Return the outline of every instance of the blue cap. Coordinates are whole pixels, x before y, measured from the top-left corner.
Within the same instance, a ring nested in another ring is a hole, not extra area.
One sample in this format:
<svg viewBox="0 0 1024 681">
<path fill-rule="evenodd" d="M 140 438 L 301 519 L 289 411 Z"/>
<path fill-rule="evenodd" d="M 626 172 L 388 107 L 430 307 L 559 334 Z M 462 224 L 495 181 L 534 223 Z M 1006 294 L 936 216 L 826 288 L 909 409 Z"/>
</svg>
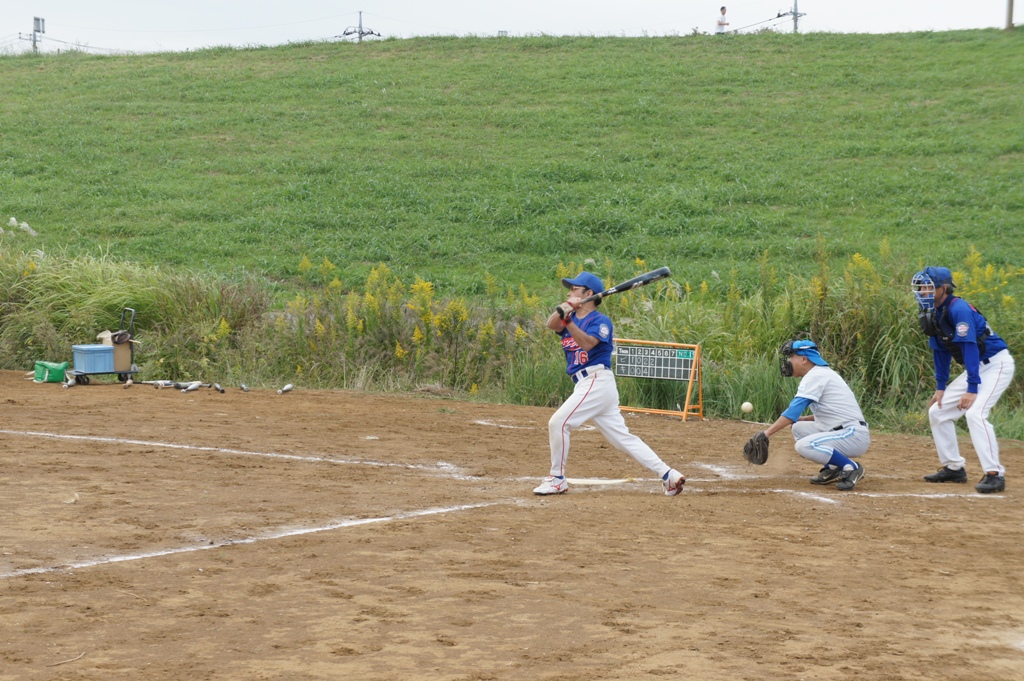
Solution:
<svg viewBox="0 0 1024 681">
<path fill-rule="evenodd" d="M 935 286 L 948 285 L 955 288 L 951 271 L 945 267 L 941 267 L 929 266 L 916 275 L 914 279 L 921 279 L 926 283 L 928 279 Z"/>
<path fill-rule="evenodd" d="M 592 273 L 584 271 L 573 279 L 562 279 L 562 283 L 566 288 L 570 288 L 574 286 L 581 286 L 596 293 L 600 293 L 604 291 L 603 282 L 599 277 Z"/>
<path fill-rule="evenodd" d="M 816 345 L 813 341 L 807 340 L 797 340 L 792 343 L 793 353 L 805 357 L 818 366 L 828 366 L 828 364 L 820 355 Z"/>
</svg>

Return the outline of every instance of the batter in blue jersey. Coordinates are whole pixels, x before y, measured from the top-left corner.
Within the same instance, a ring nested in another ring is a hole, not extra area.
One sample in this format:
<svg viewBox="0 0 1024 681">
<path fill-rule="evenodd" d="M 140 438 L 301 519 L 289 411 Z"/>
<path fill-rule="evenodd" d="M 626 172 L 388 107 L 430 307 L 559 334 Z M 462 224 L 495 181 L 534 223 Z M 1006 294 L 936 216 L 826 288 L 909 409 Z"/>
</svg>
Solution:
<svg viewBox="0 0 1024 681">
<path fill-rule="evenodd" d="M 615 448 L 628 454 L 661 478 L 666 496 L 675 496 L 682 490 L 686 479 L 681 473 L 667 465 L 647 444 L 628 430 L 619 407 L 619 397 L 611 363 L 613 344 L 613 325 L 609 318 L 595 309 L 602 300 L 582 302 L 587 297 L 605 290 L 600 278 L 590 272 L 583 272 L 574 279 L 563 279 L 562 284 L 569 289 L 567 298 L 548 319 L 547 326 L 558 334 L 566 357 L 567 373 L 575 384 L 573 393 L 549 420 L 549 438 L 551 454 L 551 472 L 533 492 L 539 496 L 565 493 L 569 486 L 565 473 L 571 432 L 589 419 Z"/>
<path fill-rule="evenodd" d="M 611 366 L 613 327 L 611 320 L 603 314 L 595 310 L 580 319 L 576 311 L 569 318 L 584 334 L 597 339 L 597 344 L 589 350 L 583 350 L 566 326 L 558 332 L 561 337 L 563 349 L 566 355 L 567 366 L 566 373 L 571 376 L 589 366 L 601 365 L 607 367 Z"/>
</svg>

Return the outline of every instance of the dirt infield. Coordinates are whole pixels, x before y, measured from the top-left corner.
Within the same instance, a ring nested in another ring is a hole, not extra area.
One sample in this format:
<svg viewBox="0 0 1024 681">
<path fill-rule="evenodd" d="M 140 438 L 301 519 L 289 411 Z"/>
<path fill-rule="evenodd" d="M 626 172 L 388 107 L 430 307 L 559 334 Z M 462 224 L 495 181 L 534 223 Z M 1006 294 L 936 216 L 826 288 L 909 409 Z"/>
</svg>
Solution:
<svg viewBox="0 0 1024 681">
<path fill-rule="evenodd" d="M 665 498 L 660 483 L 589 429 L 575 435 L 568 475 L 588 479 L 558 498 L 536 498 L 530 493 L 548 466 L 546 423 L 552 410 L 466 403 L 425 395 L 402 396 L 312 391 L 193 392 L 94 384 L 67 389 L 24 381 L 20 372 L 3 372 L 3 447 L 0 456 L 0 679 L 531 679 L 987 679 L 1024 679 L 1024 513 L 1024 444 L 1003 442 L 1009 489 L 1003 495 L 981 496 L 969 485 L 928 485 L 920 477 L 938 467 L 927 438 L 877 435 L 864 461 L 868 474 L 853 493 L 807 484 L 817 467 L 799 458 L 781 437 L 766 467 L 747 466 L 738 451 L 756 426 L 727 420 L 689 423 L 658 416 L 628 416 L 629 426 L 690 479 L 682 496 Z M 963 440 L 972 482 L 981 475 L 967 438 Z"/>
</svg>

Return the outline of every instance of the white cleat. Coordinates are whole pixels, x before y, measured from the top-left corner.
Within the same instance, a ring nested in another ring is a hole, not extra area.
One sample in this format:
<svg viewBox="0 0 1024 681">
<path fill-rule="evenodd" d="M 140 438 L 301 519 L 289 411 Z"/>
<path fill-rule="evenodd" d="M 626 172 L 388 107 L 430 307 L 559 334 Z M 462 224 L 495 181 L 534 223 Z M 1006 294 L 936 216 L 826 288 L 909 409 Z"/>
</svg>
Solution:
<svg viewBox="0 0 1024 681">
<path fill-rule="evenodd" d="M 546 476 L 539 487 L 533 490 L 534 494 L 539 495 L 551 495 L 565 493 L 569 487 L 568 482 L 563 478 L 558 478 L 551 476 Z"/>
<path fill-rule="evenodd" d="M 666 496 L 673 496 L 677 495 L 681 492 L 686 481 L 685 477 L 681 473 L 674 469 L 669 471 L 667 479 L 663 480 L 663 488 L 664 486 Z"/>
</svg>

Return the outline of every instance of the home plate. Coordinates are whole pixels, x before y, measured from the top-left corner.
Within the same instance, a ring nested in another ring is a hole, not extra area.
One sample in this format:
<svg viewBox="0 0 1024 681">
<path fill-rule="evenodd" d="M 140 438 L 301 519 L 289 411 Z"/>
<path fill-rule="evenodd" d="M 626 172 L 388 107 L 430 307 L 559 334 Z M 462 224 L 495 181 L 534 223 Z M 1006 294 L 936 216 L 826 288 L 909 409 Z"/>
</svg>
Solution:
<svg viewBox="0 0 1024 681">
<path fill-rule="evenodd" d="M 586 478 L 566 478 L 570 484 L 585 486 L 614 485 L 628 483 L 636 481 L 632 478 L 620 479 Z"/>
</svg>

